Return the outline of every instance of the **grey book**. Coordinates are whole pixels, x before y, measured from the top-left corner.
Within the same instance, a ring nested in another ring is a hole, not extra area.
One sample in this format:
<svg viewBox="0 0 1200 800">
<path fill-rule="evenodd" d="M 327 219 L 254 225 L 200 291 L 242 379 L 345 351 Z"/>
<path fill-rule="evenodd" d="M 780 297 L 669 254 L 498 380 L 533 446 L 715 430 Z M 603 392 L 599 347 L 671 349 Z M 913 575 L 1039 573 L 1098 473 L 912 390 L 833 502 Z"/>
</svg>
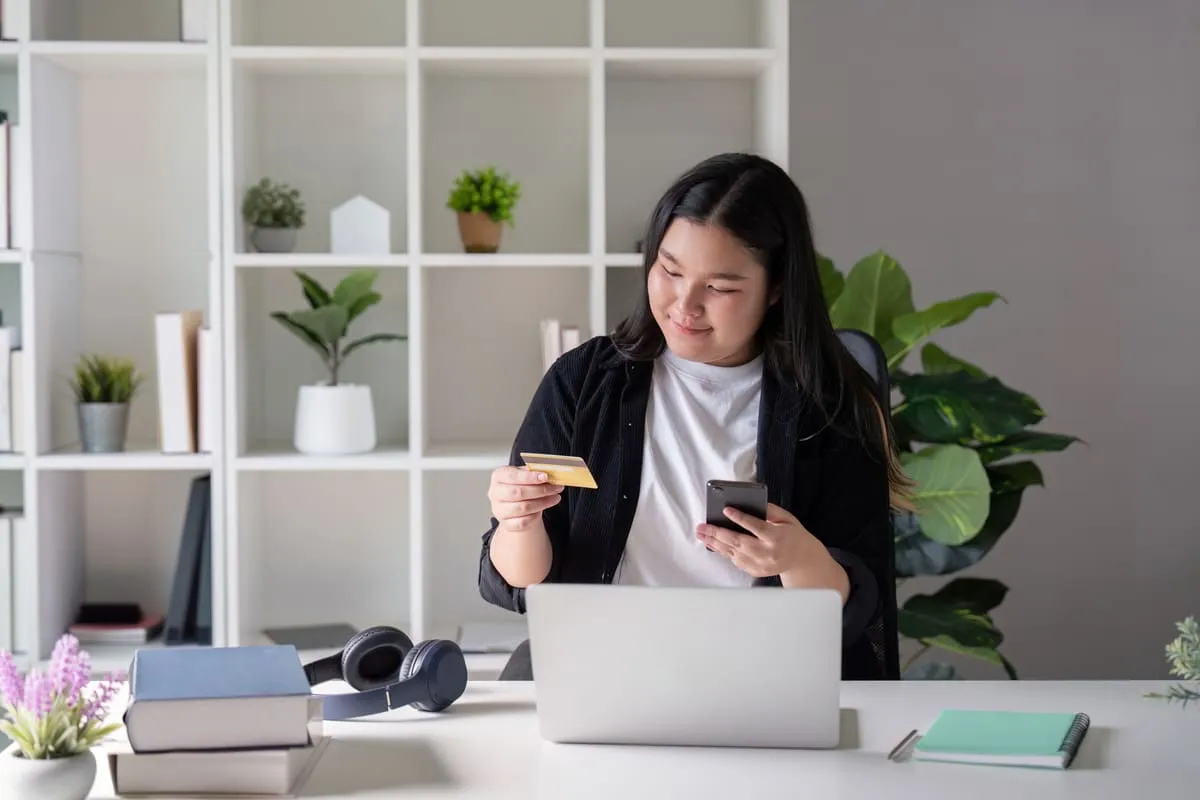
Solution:
<svg viewBox="0 0 1200 800">
<path fill-rule="evenodd" d="M 123 717 L 130 747 L 135 753 L 304 746 L 308 741 L 309 699 L 312 694 L 295 647 L 280 645 L 230 647 L 185 646 L 161 648 L 141 648 L 135 652 L 129 676 L 129 701 Z"/>
</svg>

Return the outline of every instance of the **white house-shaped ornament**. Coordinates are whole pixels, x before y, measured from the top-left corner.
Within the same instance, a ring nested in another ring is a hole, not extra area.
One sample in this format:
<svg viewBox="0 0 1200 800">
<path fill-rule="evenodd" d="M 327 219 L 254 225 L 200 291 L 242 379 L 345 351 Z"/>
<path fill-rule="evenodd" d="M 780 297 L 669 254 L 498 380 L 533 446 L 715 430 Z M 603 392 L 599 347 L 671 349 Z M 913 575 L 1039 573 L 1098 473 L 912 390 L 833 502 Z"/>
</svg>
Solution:
<svg viewBox="0 0 1200 800">
<path fill-rule="evenodd" d="M 384 207 L 361 195 L 357 195 L 333 209 L 330 216 L 331 253 L 338 254 L 363 255 L 389 254 L 391 250 L 390 243 L 390 214 Z"/>
</svg>

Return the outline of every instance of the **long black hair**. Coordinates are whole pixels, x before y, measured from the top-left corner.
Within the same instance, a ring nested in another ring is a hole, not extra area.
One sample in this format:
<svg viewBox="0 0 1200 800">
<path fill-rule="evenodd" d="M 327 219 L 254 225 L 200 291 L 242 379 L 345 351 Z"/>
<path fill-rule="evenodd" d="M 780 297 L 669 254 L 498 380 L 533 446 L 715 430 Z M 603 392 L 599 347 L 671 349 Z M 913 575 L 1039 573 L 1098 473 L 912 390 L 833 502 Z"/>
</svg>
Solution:
<svg viewBox="0 0 1200 800">
<path fill-rule="evenodd" d="M 769 294 L 779 299 L 769 305 L 756 337 L 766 365 L 777 380 L 792 387 L 824 414 L 827 426 L 841 426 L 844 419 L 872 454 L 886 465 L 893 504 L 906 508 L 909 483 L 892 448 L 890 421 L 877 402 L 873 382 L 837 338 L 823 294 L 808 206 L 800 188 L 782 168 L 764 157 L 747 153 L 724 153 L 707 158 L 681 175 L 664 193 L 650 216 L 643 241 L 644 280 L 658 258 L 659 245 L 672 222 L 678 218 L 721 228 L 739 240 L 767 271 Z M 659 356 L 666 342 L 650 308 L 645 279 L 635 309 L 613 331 L 612 338 L 618 350 L 631 359 L 646 360 Z"/>
</svg>

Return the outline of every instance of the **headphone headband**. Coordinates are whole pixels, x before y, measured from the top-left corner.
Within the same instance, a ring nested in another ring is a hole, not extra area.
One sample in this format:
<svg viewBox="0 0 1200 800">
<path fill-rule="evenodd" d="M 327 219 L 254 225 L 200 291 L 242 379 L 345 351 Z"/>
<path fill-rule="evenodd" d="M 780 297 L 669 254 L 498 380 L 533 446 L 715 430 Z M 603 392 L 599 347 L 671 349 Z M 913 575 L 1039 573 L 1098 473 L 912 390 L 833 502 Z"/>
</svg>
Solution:
<svg viewBox="0 0 1200 800">
<path fill-rule="evenodd" d="M 305 664 L 303 668 L 310 686 L 334 680 L 345 680 L 356 691 L 329 695 L 315 694 L 322 699 L 323 720 L 343 720 L 380 713 L 410 705 L 424 711 L 435 712 L 445 710 L 463 694 L 469 680 L 464 654 L 456 643 L 448 640 L 425 640 L 414 646 L 404 633 L 394 628 L 382 626 L 368 629 L 354 636 L 339 653 Z M 402 654 L 395 666 L 387 667 L 379 675 L 381 663 L 397 661 L 397 653 Z"/>
</svg>

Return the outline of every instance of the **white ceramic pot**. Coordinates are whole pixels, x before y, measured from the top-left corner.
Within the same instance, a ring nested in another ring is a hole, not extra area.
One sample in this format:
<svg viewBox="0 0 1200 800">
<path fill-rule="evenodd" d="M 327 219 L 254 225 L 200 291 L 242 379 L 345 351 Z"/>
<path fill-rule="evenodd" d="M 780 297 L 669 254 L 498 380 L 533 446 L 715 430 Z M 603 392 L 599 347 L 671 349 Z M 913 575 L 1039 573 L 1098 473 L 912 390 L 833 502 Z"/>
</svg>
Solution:
<svg viewBox="0 0 1200 800">
<path fill-rule="evenodd" d="M 369 386 L 353 384 L 340 384 L 333 386 L 321 384 L 300 386 L 295 416 L 294 445 L 299 452 L 310 455 L 345 455 L 369 452 L 376 447 L 376 430 L 372 394 Z"/>
<path fill-rule="evenodd" d="M 84 800 L 91 793 L 96 779 L 97 767 L 95 756 L 92 750 L 71 757 L 52 759 L 27 759 L 19 755 L 19 751 L 14 746 L 0 756 L 0 798 L 16 800 Z"/>
</svg>

